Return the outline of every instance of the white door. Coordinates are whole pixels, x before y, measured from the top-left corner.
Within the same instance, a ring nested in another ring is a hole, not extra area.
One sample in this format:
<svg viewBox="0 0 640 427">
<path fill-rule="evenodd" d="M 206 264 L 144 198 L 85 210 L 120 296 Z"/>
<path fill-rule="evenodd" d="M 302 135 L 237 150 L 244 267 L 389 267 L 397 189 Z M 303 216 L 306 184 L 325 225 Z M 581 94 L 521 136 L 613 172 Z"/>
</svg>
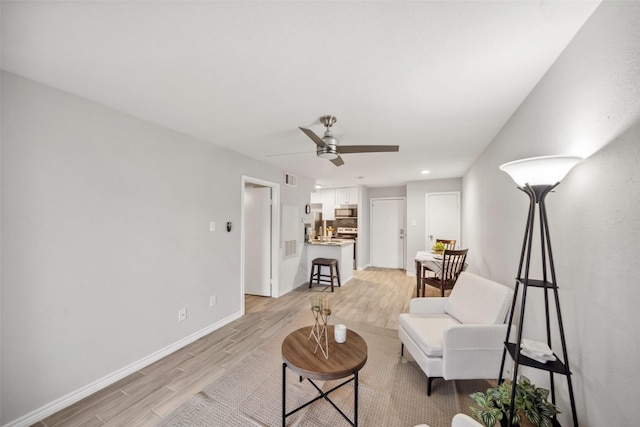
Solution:
<svg viewBox="0 0 640 427">
<path fill-rule="evenodd" d="M 245 293 L 263 296 L 271 296 L 271 187 L 253 187 L 247 186 L 245 190 L 244 211 L 245 228 L 244 239 L 245 254 L 244 273 Z"/>
<path fill-rule="evenodd" d="M 371 263 L 374 267 L 389 268 L 404 268 L 405 262 L 405 250 L 404 246 L 405 228 L 404 199 L 373 199 L 371 207 Z"/>
<path fill-rule="evenodd" d="M 435 243 L 436 239 L 456 239 L 456 249 L 460 248 L 460 195 L 457 191 L 452 193 L 426 193 L 426 232 L 425 249 L 430 250 Z"/>
</svg>

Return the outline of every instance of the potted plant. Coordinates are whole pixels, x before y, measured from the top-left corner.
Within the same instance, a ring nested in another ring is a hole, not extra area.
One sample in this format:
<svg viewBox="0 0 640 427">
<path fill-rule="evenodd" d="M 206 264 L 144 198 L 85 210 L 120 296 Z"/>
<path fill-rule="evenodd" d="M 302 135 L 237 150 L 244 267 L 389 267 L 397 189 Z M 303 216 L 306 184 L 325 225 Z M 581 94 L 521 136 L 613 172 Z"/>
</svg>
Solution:
<svg viewBox="0 0 640 427">
<path fill-rule="evenodd" d="M 446 248 L 443 242 L 437 242 L 432 248 L 433 252 L 437 254 L 442 254 L 442 253 Z"/>
<path fill-rule="evenodd" d="M 535 427 L 551 427 L 556 425 L 552 417 L 560 412 L 554 404 L 548 401 L 549 390 L 537 387 L 526 377 L 521 375 L 517 381 L 512 426 L 518 425 L 525 419 Z M 497 423 L 506 426 L 509 419 L 512 390 L 512 381 L 505 381 L 497 386 L 488 388 L 485 393 L 479 392 L 470 395 L 479 408 L 470 408 L 474 417 L 488 427 L 493 427 Z"/>
</svg>

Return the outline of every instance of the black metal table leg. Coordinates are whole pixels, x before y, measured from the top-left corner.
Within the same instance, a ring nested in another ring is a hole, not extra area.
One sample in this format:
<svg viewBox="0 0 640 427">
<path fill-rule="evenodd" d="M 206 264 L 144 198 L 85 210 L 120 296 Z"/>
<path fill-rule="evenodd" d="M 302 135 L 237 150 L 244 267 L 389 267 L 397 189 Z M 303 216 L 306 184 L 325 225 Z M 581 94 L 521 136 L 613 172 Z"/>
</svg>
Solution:
<svg viewBox="0 0 640 427">
<path fill-rule="evenodd" d="M 286 372 L 287 364 L 283 362 L 282 367 L 283 365 L 282 378 L 282 427 L 286 427 Z"/>
<path fill-rule="evenodd" d="M 356 371 L 351 378 L 337 385 L 325 392 L 309 378 L 306 380 L 318 391 L 319 395 L 293 410 L 288 413 L 286 411 L 286 371 L 287 365 L 283 362 L 283 372 L 282 397 L 283 401 L 282 406 L 282 426 L 286 427 L 286 418 L 302 409 L 323 398 L 335 408 L 340 415 L 351 425 L 355 427 L 357 426 L 358 410 L 358 374 Z M 352 381 L 354 382 L 354 421 L 350 420 L 346 414 L 329 398 L 329 394 L 331 393 Z"/>
<path fill-rule="evenodd" d="M 358 371 L 357 371 L 355 372 L 354 373 L 354 426 L 357 427 L 358 423 L 358 390 L 359 386 L 358 381 Z"/>
</svg>

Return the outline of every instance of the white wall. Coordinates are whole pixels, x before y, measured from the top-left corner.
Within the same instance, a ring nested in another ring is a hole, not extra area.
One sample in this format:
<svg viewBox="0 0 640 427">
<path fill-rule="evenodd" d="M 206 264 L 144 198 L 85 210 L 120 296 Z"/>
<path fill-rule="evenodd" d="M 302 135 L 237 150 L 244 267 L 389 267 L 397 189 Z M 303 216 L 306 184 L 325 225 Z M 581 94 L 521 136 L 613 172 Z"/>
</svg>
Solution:
<svg viewBox="0 0 640 427">
<path fill-rule="evenodd" d="M 406 186 L 402 186 L 386 187 L 368 187 L 368 193 L 367 204 L 370 206 L 371 199 L 378 198 L 404 197 L 406 197 Z"/>
<path fill-rule="evenodd" d="M 458 178 L 446 179 L 417 181 L 409 182 L 406 187 L 407 203 L 407 263 L 406 270 L 408 275 L 415 275 L 415 267 L 414 256 L 418 251 L 427 249 L 429 248 L 425 248 L 426 226 L 426 214 L 425 210 L 427 193 L 450 192 L 462 192 L 462 179 Z M 464 233 L 460 243 L 460 248 L 467 248 L 464 238 Z M 462 204 L 461 211 L 463 210 L 464 204 Z"/>
<path fill-rule="evenodd" d="M 637 425 L 636 392 L 640 369 L 636 361 L 640 348 L 639 322 L 640 290 L 637 277 L 640 266 L 640 171 L 640 24 L 640 2 L 616 2 L 603 3 L 465 176 L 463 182 L 463 234 L 466 246 L 471 247 L 469 264 L 476 272 L 512 286 L 517 269 L 529 200 L 498 167 L 504 162 L 538 155 L 569 154 L 589 157 L 570 173 L 546 200 L 563 317 L 580 425 L 586 427 Z M 527 304 L 526 335 L 538 339 L 544 335 L 542 296 L 532 290 Z M 565 377 L 556 377 L 561 393 L 559 404 L 563 413 L 560 417 L 561 425 L 571 425 Z M 527 371 L 543 387 L 548 377 L 538 372 Z"/>
<path fill-rule="evenodd" d="M 2 72 L 2 202 L 1 413 L 0 425 L 39 411 L 50 410 L 80 390 L 112 376 L 150 356 L 201 331 L 218 326 L 240 314 L 240 243 L 241 175 L 248 175 L 274 182 L 282 182 L 282 171 L 232 152 L 9 73 Z M 303 207 L 314 182 L 301 176 L 297 188 L 281 186 L 281 203 Z M 177 310 L 186 306 L 189 319 L 178 324 Z M 238 226 L 227 234 L 224 224 L 229 220 Z M 210 309 L 208 296 L 216 294 L 218 304 Z M 217 222 L 217 231 L 209 232 L 209 221 Z"/>
</svg>

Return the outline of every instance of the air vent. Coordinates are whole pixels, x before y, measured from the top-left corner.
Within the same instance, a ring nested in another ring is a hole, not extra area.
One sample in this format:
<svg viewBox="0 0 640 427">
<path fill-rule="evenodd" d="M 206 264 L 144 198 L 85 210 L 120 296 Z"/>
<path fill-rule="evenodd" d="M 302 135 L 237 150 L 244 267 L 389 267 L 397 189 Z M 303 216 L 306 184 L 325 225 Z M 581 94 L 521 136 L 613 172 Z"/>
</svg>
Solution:
<svg viewBox="0 0 640 427">
<path fill-rule="evenodd" d="M 297 240 L 288 240 L 284 242 L 284 255 L 285 257 L 289 257 L 297 255 Z"/>
<path fill-rule="evenodd" d="M 284 184 L 288 186 L 297 187 L 297 176 L 284 172 Z"/>
</svg>

